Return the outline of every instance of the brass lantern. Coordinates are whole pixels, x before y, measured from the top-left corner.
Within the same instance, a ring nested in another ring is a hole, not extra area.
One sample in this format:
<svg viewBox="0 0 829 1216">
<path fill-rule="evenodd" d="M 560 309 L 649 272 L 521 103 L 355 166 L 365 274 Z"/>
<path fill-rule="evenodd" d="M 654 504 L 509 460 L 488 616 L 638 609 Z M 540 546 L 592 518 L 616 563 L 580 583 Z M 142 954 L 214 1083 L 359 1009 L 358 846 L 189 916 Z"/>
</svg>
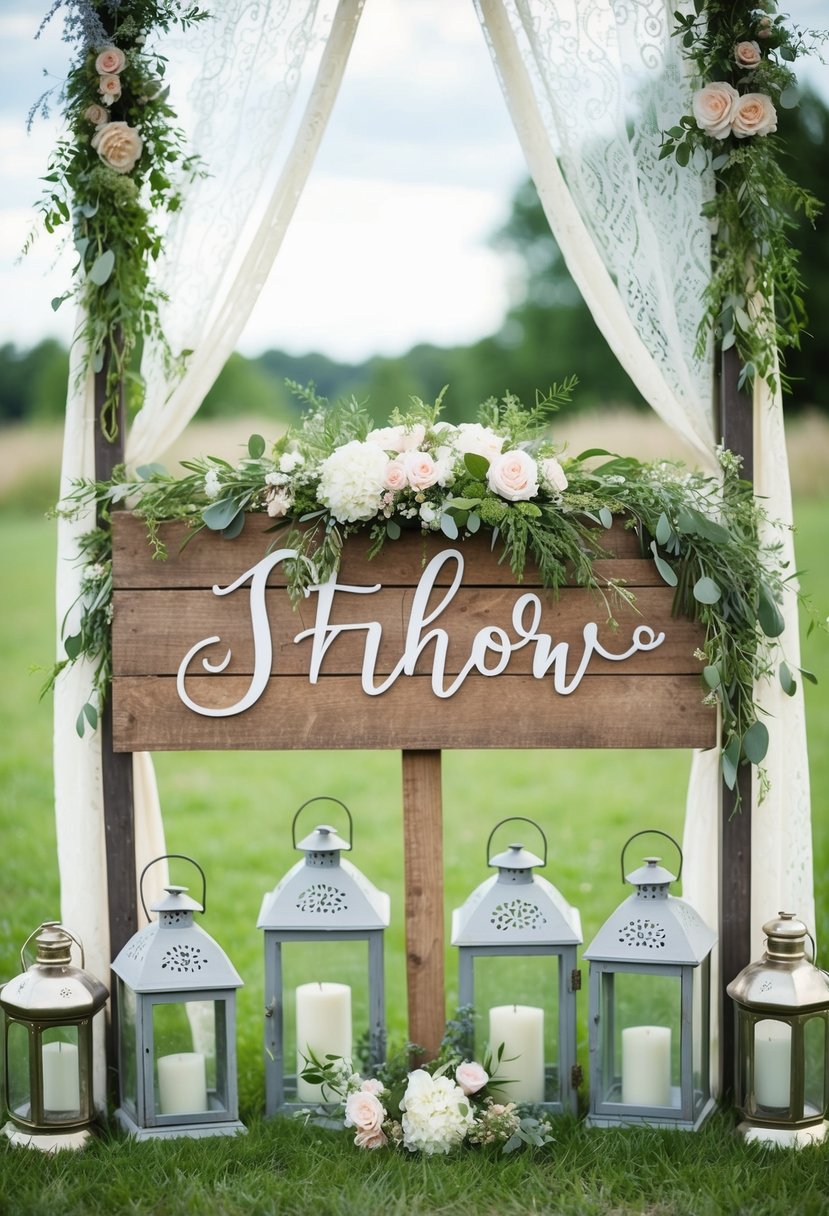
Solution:
<svg viewBox="0 0 829 1216">
<path fill-rule="evenodd" d="M 0 993 L 0 1002 L 4 1015 L 4 1099 L 11 1119 L 3 1129 L 13 1144 L 32 1146 L 46 1152 L 82 1147 L 89 1138 L 94 1114 L 92 1076 L 92 1026 L 94 1015 L 104 1007 L 109 993 L 104 985 L 84 969 L 83 945 L 74 935 L 57 922 L 46 922 L 28 938 L 20 953 L 23 973 L 5 984 Z M 34 937 L 37 950 L 35 962 L 26 969 L 25 950 Z M 71 965 L 72 942 L 80 949 L 81 968 Z"/>
<path fill-rule="evenodd" d="M 726 988 L 735 1004 L 737 1051 L 735 1063 L 735 1099 L 743 1117 L 740 1129 L 747 1139 L 795 1147 L 823 1141 L 829 1129 L 825 1116 L 829 1099 L 829 976 L 806 957 L 805 942 L 811 936 L 806 926 L 791 913 L 783 912 L 762 926 L 768 942 L 762 959 L 747 966 Z"/>
</svg>

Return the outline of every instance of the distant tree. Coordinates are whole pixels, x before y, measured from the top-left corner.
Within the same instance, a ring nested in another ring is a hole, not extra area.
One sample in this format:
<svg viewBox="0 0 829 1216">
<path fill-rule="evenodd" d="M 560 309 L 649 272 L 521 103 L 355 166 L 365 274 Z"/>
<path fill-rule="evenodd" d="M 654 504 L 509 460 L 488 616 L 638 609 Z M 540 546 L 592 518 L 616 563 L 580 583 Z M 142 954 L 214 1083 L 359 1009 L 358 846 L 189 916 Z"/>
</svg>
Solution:
<svg viewBox="0 0 829 1216">
<path fill-rule="evenodd" d="M 69 360 L 67 352 L 57 340 L 50 338 L 42 341 L 27 351 L 21 351 L 11 343 L 0 346 L 0 422 L 12 422 L 28 419 L 40 421 L 63 418 L 66 398 Z"/>
</svg>

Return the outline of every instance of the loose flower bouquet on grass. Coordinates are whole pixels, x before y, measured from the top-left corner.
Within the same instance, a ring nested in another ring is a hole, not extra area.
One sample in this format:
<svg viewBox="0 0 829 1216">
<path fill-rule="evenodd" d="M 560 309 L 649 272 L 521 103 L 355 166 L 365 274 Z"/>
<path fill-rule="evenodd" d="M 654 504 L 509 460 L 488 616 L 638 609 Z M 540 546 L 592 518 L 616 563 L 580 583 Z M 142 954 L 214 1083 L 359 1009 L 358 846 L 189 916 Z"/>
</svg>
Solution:
<svg viewBox="0 0 829 1216">
<path fill-rule="evenodd" d="M 463 1044 L 469 1032 L 471 1015 L 462 1010 L 455 1021 L 449 1023 L 437 1060 L 410 1071 L 407 1061 L 419 1051 L 413 1044 L 381 1068 L 377 1077 L 364 1078 L 352 1068 L 352 1061 L 331 1055 L 322 1060 L 311 1054 L 302 1073 L 303 1080 L 322 1086 L 323 1096 L 338 1100 L 345 1129 L 353 1129 L 355 1146 L 366 1149 L 399 1148 L 428 1155 L 447 1154 L 462 1145 L 499 1145 L 502 1153 L 510 1153 L 524 1146 L 541 1147 L 553 1141 L 550 1120 L 503 1098 L 510 1080 L 498 1076 L 494 1092 L 491 1073 L 499 1073 L 503 1060 L 503 1044 L 491 1058 L 488 1053 L 483 1064 L 464 1058 Z M 298 1117 L 314 1120 L 314 1111 L 298 1113 Z M 331 1118 L 330 1108 L 325 1111 L 326 1124 Z"/>
</svg>

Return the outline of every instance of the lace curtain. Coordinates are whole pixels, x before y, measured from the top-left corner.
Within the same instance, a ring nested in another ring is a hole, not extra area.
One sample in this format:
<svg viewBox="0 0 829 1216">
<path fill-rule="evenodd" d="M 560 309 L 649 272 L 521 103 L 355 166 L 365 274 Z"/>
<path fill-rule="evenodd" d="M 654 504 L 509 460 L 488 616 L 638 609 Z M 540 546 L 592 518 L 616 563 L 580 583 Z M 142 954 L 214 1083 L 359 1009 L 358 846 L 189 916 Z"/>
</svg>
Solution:
<svg viewBox="0 0 829 1216">
<path fill-rule="evenodd" d="M 712 406 L 712 351 L 694 358 L 701 297 L 709 276 L 710 233 L 699 211 L 713 187 L 710 171 L 679 172 L 670 158 L 659 162 L 659 133 L 690 111 L 690 86 L 672 31 L 674 4 L 653 0 L 474 0 L 525 155 L 552 229 L 570 271 L 617 358 L 654 410 L 695 446 L 703 463 L 714 468 L 715 433 Z M 762 923 L 782 908 L 793 910 L 814 927 L 814 911 L 808 771 L 802 693 L 788 699 L 774 681 L 757 690 L 770 718 L 772 741 L 765 765 L 771 789 L 762 803 L 753 791 L 752 926 L 755 953 L 762 949 Z M 684 892 L 714 927 L 718 920 L 718 866 L 719 766 L 715 750 L 695 755 L 686 805 Z M 755 390 L 755 480 L 793 571 L 792 508 L 780 394 L 772 394 L 763 382 Z M 797 607 L 793 591 L 784 603 L 786 652 L 791 662 L 799 662 Z"/>
<path fill-rule="evenodd" d="M 364 0 L 224 0 L 212 17 L 184 41 L 166 46 L 173 94 L 188 73 L 194 78 L 187 124 L 193 132 L 193 151 L 201 155 L 211 174 L 188 190 L 185 205 L 168 232 L 157 279 L 170 298 L 161 320 L 174 350 L 192 350 L 181 378 L 166 367 L 162 352 L 151 344 L 141 364 L 147 383 L 147 399 L 127 439 L 127 458 L 136 464 L 159 458 L 193 416 L 235 345 L 270 269 L 306 180 L 339 87 Z M 54 745 L 56 819 L 62 917 L 84 940 L 87 964 L 95 974 L 108 975 L 110 963 L 100 733 L 78 737 L 73 723 L 91 688 L 89 667 L 81 662 L 63 672 L 56 687 Z M 79 375 L 81 342 L 72 347 L 60 494 L 65 494 L 75 479 L 94 477 L 94 407 L 92 378 Z M 166 851 L 152 762 L 146 754 L 134 756 L 136 867 Z M 58 624 L 77 617 L 81 572 L 76 561 L 78 535 L 95 525 L 92 513 L 59 524 L 56 593 Z M 94 1066 L 96 1101 L 105 1100 L 103 1040 L 97 1035 Z"/>
</svg>

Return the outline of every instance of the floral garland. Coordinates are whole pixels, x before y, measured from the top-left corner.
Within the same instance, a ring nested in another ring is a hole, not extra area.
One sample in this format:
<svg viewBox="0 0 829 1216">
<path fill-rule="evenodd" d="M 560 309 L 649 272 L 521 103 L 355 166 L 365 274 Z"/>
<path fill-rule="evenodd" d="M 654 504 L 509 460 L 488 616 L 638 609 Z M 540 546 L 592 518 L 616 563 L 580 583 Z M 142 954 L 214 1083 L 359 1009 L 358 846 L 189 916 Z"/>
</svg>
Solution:
<svg viewBox="0 0 829 1216">
<path fill-rule="evenodd" d="M 80 542 L 83 570 L 80 629 L 64 638 L 67 656 L 53 672 L 84 655 L 94 663 L 94 696 L 79 713 L 78 730 L 95 723 L 110 680 L 111 544 L 108 522 L 112 507 L 127 500 L 145 521 L 156 556 L 167 556 L 159 526 L 170 520 L 183 521 L 193 533 L 205 527 L 229 539 L 240 535 L 249 512 L 267 513 L 300 556 L 289 572 L 289 590 L 297 598 L 312 581 L 324 581 L 337 567 L 346 537 L 367 531 L 371 557 L 410 528 L 455 539 L 486 530 L 520 582 L 527 561 L 535 561 L 544 584 L 556 594 L 572 578 L 599 596 L 612 624 L 614 604 L 635 599 L 621 583 L 600 581 L 592 562 L 609 556 L 600 538 L 618 516 L 638 534 L 643 555 L 651 556 L 663 580 L 675 590 L 674 610 L 702 623 L 706 639 L 700 652 L 704 700 L 722 707 L 722 775 L 734 787 L 740 762 L 762 763 L 769 736 L 754 700 L 754 680 L 774 672 L 772 646 L 785 628 L 780 608 L 785 578 L 777 549 L 760 546 L 757 529 L 765 516 L 731 453 L 721 452 L 722 480 L 666 462 L 647 464 L 595 448 L 567 459 L 549 438 L 549 413 L 571 396 L 571 380 L 527 409 L 512 395 L 482 405 L 477 422 L 452 426 L 440 420 L 440 398 L 432 407 L 415 398 L 410 412 L 392 414 L 390 427 L 376 428 L 366 409 L 353 400 L 331 404 L 296 386 L 309 407 L 301 424 L 284 435 L 267 454 L 265 439 L 254 434 L 238 467 L 213 457 L 183 462 L 188 475 L 175 479 L 159 465 L 142 466 L 132 477 L 119 468 L 111 481 L 78 484 L 61 511 L 71 514 L 84 504 L 95 503 L 104 522 Z M 784 691 L 793 695 L 796 681 L 784 657 L 776 669 Z"/>
<path fill-rule="evenodd" d="M 331 1055 L 320 1061 L 312 1052 L 301 1075 L 306 1082 L 320 1086 L 324 1098 L 336 1097 L 345 1129 L 353 1129 L 356 1147 L 371 1150 L 390 1147 L 427 1155 L 448 1154 L 463 1145 L 499 1145 L 502 1153 L 509 1154 L 525 1146 L 543 1147 L 553 1141 L 551 1121 L 507 1099 L 509 1080 L 498 1075 L 503 1062 L 509 1072 L 502 1043 L 494 1055 L 488 1052 L 482 1064 L 468 1059 L 463 1048 L 471 1035 L 472 1012 L 464 1009 L 449 1024 L 436 1060 L 410 1071 L 409 1064 L 412 1055 L 421 1054 L 414 1044 L 379 1068 L 377 1076 L 365 1079 L 353 1069 L 352 1061 Z M 314 1112 L 299 1112 L 299 1116 L 314 1120 Z M 326 1124 L 331 1120 L 330 1108 L 323 1111 Z"/>
<path fill-rule="evenodd" d="M 684 56 L 692 62 L 700 86 L 693 95 L 692 112 L 664 134 L 661 158 L 673 155 L 680 166 L 699 167 L 695 154 L 699 149 L 714 169 L 716 195 L 702 208 L 713 227 L 712 277 L 704 296 L 697 354 L 701 354 L 712 331 L 723 352 L 734 347 L 740 359 L 739 388 L 750 385 L 757 374 L 775 390 L 779 377 L 778 354 L 788 348 L 797 348 L 807 321 L 797 252 L 788 237 L 798 211 L 812 222 L 822 209 L 816 198 L 789 178 L 782 164 L 784 148 L 776 137 L 779 109 L 794 108 L 798 102 L 797 81 L 791 64 L 828 36 L 789 25 L 771 0 L 736 3 L 732 0 L 695 0 L 690 12 L 677 12 L 675 33 L 681 40 Z"/>
<path fill-rule="evenodd" d="M 137 345 L 149 336 L 159 340 L 172 361 L 159 321 L 160 294 L 149 272 L 163 245 L 159 219 L 180 209 L 182 184 L 202 171 L 197 160 L 184 152 L 185 134 L 177 128 L 164 79 L 167 60 L 149 47 L 154 37 L 178 26 L 185 30 L 208 15 L 194 3 L 178 0 L 55 0 L 37 33 L 64 7 L 64 40 L 76 46 L 78 57 L 60 91 L 67 127 L 49 161 L 45 192 L 38 206 L 47 233 L 68 227 L 78 259 L 73 271 L 77 285 L 52 301 L 54 310 L 74 296 L 83 308 L 84 371 L 105 372 L 106 382 L 100 417 L 101 430 L 109 441 L 117 435 L 119 398 Z M 48 113 L 51 89 L 31 108 L 30 123 L 37 112 Z M 134 376 L 130 381 L 140 397 L 140 385 Z"/>
</svg>

